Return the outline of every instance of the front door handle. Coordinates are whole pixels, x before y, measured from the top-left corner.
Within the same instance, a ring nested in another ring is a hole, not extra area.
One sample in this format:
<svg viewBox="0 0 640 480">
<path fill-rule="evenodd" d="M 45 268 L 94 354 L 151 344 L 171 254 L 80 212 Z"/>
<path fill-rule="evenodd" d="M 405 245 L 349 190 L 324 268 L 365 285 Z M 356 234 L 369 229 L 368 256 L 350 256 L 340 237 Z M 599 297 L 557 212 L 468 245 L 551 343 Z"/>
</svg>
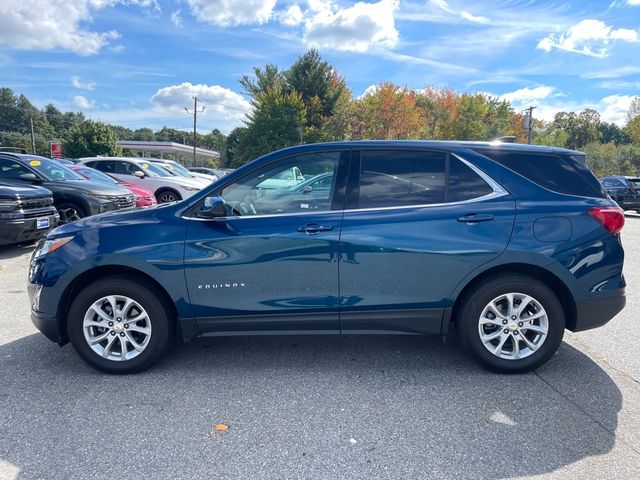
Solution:
<svg viewBox="0 0 640 480">
<path fill-rule="evenodd" d="M 493 215 L 489 214 L 467 214 L 457 219 L 458 222 L 467 223 L 477 223 L 489 221 L 493 220 Z"/>
<path fill-rule="evenodd" d="M 298 228 L 298 231 L 308 234 L 316 234 L 320 232 L 333 230 L 334 226 L 322 225 L 314 223 L 310 223 Z"/>
</svg>

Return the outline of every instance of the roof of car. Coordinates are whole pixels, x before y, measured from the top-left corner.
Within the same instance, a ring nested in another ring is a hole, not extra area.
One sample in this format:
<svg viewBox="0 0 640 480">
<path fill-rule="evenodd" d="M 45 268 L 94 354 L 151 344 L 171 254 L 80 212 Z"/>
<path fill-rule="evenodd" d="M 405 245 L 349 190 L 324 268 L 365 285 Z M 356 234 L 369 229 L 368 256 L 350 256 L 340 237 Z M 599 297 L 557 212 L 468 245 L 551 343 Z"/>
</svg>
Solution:
<svg viewBox="0 0 640 480">
<path fill-rule="evenodd" d="M 540 145 L 534 145 L 518 143 L 511 143 L 495 141 L 470 141 L 448 140 L 356 140 L 354 141 L 349 141 L 327 142 L 315 144 L 304 144 L 293 147 L 288 147 L 293 149 L 306 147 L 311 148 L 319 146 L 331 146 L 344 148 L 373 147 L 405 147 L 410 146 L 414 147 L 451 148 L 467 148 L 498 149 L 508 151 L 515 151 L 537 153 L 548 153 L 552 152 L 584 155 L 583 152 L 563 148 Z"/>
</svg>

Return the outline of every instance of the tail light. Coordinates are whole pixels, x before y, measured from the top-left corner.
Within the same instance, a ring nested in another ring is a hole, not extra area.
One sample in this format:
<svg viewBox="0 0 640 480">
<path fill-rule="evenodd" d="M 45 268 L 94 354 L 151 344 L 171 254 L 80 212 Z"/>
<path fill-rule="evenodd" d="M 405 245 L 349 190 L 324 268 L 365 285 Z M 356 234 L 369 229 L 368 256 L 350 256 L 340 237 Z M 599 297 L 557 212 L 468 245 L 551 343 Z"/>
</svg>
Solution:
<svg viewBox="0 0 640 480">
<path fill-rule="evenodd" d="M 624 213 L 622 209 L 616 206 L 606 206 L 604 207 L 594 207 L 589 209 L 588 213 L 606 229 L 610 234 L 616 234 L 620 232 L 624 226 L 625 220 Z"/>
</svg>

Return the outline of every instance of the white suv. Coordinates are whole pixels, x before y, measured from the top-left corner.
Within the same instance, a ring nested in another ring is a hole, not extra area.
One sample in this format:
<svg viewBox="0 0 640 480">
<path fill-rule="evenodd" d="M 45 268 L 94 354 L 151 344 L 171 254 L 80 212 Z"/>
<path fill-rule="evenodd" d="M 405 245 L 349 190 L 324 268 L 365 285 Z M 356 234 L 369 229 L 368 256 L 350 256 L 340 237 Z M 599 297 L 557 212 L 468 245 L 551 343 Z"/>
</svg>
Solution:
<svg viewBox="0 0 640 480">
<path fill-rule="evenodd" d="M 186 199 L 204 187 L 199 180 L 174 175 L 158 165 L 143 159 L 122 157 L 92 157 L 80 159 L 79 163 L 109 174 L 117 178 L 153 192 L 159 204 Z"/>
</svg>

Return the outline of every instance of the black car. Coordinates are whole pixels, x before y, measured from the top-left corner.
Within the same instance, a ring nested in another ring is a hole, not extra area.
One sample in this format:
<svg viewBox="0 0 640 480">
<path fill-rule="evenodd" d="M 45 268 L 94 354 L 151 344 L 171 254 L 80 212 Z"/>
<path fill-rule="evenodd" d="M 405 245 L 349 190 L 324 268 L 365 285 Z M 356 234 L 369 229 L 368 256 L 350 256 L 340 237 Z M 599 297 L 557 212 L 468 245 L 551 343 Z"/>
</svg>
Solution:
<svg viewBox="0 0 640 480">
<path fill-rule="evenodd" d="M 109 211 L 131 208 L 135 207 L 135 199 L 133 194 L 125 188 L 117 185 L 109 185 L 88 180 L 58 161 L 33 155 L 9 153 L 0 153 L 0 181 L 13 183 L 43 186 L 52 192 L 55 206 L 60 214 L 60 223 L 67 223 L 88 216 Z"/>
<path fill-rule="evenodd" d="M 634 210 L 640 214 L 640 177 L 634 176 L 607 176 L 599 179 L 609 196 L 624 210 Z"/>
<path fill-rule="evenodd" d="M 53 197 L 50 191 L 40 187 L 24 186 L 0 183 L 0 245 L 6 245 L 36 240 L 43 236 L 50 230 L 56 227 L 59 221 L 59 216 L 53 204 Z"/>
</svg>

